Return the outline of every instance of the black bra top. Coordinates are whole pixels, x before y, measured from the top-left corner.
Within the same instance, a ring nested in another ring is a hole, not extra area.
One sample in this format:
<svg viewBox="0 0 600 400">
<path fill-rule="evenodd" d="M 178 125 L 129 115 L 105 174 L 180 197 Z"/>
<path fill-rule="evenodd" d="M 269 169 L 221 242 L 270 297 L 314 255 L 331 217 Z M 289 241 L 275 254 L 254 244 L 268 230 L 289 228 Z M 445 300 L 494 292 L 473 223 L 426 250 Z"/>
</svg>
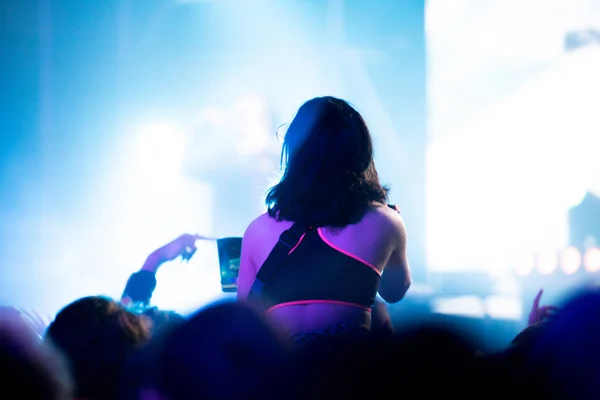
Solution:
<svg viewBox="0 0 600 400">
<path fill-rule="evenodd" d="M 323 236 L 321 230 L 312 228 L 303 235 L 300 241 L 278 268 L 271 277 L 268 283 L 263 289 L 263 299 L 268 310 L 287 305 L 321 303 L 341 304 L 357 306 L 369 311 L 374 304 L 380 280 L 380 273 L 375 267 L 353 255 L 334 246 Z"/>
</svg>

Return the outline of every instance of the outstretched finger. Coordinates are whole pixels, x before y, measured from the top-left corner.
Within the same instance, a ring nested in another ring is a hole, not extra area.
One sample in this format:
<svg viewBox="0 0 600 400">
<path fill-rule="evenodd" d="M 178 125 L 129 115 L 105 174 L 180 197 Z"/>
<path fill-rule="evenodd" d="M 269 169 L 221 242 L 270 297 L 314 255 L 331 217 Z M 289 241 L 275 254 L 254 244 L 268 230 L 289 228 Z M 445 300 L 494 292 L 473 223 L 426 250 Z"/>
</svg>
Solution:
<svg viewBox="0 0 600 400">
<path fill-rule="evenodd" d="M 210 241 L 214 240 L 218 240 L 215 238 L 203 235 L 197 234 L 194 235 L 195 240 L 208 240 Z"/>
<path fill-rule="evenodd" d="M 537 310 L 539 307 L 540 300 L 543 293 L 543 289 L 540 289 L 533 302 L 532 310 Z"/>
</svg>

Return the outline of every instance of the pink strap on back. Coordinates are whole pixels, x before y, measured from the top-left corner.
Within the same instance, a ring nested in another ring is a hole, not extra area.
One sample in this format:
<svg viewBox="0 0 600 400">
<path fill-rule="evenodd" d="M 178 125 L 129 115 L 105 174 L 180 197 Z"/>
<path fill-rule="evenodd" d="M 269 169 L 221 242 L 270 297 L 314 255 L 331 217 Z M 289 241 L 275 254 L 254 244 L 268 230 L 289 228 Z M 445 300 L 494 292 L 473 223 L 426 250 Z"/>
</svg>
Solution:
<svg viewBox="0 0 600 400">
<path fill-rule="evenodd" d="M 340 248 L 329 241 L 324 235 L 322 231 L 322 228 L 318 228 L 318 232 L 320 237 L 328 246 L 341 253 L 358 261 L 372 269 L 379 275 L 381 276 L 381 271 L 380 271 L 372 264 Z"/>
</svg>

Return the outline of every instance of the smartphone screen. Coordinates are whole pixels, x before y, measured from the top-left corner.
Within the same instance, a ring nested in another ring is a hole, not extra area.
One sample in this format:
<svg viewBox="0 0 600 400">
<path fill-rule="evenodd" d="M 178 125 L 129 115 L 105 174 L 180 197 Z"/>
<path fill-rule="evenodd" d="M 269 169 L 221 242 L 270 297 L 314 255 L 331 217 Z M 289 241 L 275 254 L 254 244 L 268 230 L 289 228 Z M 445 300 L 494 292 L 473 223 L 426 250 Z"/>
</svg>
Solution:
<svg viewBox="0 0 600 400">
<path fill-rule="evenodd" d="M 227 238 L 222 238 L 217 240 L 218 256 L 220 267 L 221 284 L 223 292 L 237 292 L 237 284 L 239 272 L 242 237 L 229 237 Z"/>
</svg>

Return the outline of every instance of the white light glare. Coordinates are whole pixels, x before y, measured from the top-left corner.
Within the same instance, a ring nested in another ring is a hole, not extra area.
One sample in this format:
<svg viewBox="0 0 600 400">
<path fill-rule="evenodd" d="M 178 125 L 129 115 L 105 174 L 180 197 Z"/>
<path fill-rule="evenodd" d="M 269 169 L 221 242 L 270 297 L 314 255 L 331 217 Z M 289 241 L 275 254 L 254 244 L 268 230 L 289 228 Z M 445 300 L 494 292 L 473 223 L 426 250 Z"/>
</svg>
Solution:
<svg viewBox="0 0 600 400">
<path fill-rule="evenodd" d="M 152 123 L 141 126 L 136 137 L 134 164 L 140 178 L 148 179 L 157 182 L 161 179 L 169 179 L 175 174 L 180 174 L 185 152 L 184 138 L 181 130 L 174 124 L 162 123 Z"/>
</svg>

